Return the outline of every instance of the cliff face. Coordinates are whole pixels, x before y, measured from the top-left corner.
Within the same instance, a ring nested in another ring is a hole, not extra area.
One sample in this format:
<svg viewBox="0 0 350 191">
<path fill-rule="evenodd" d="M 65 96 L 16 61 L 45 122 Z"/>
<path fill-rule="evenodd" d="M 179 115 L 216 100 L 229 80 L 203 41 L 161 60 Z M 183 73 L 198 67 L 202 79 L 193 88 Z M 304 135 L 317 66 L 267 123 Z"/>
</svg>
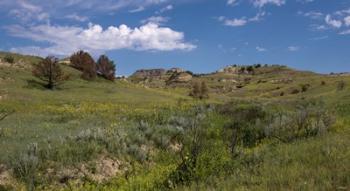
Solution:
<svg viewBox="0 0 350 191">
<path fill-rule="evenodd" d="M 173 68 L 169 70 L 161 69 L 159 69 L 139 70 L 129 77 L 129 80 L 135 83 L 144 84 L 142 85 L 153 87 L 163 87 L 168 85 L 185 84 L 191 81 L 192 79 L 192 75 L 186 72 L 184 72 L 184 70 L 180 68 Z"/>
<path fill-rule="evenodd" d="M 164 69 L 151 69 L 147 70 L 138 70 L 130 77 L 139 78 L 160 78 L 165 75 L 167 71 Z"/>
</svg>

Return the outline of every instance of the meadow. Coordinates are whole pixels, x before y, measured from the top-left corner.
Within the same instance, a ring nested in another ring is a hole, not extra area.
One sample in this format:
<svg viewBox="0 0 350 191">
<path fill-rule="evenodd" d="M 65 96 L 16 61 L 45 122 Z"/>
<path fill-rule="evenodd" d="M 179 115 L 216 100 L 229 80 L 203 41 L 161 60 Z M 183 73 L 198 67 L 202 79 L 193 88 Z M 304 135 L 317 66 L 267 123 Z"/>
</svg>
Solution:
<svg viewBox="0 0 350 191">
<path fill-rule="evenodd" d="M 175 88 L 149 88 L 122 80 L 110 82 L 100 78 L 89 82 L 79 78 L 80 72 L 63 64 L 64 71 L 70 74 L 70 79 L 54 91 L 46 90 L 32 75 L 28 69 L 14 65 L 0 65 L 0 111 L 2 115 L 9 115 L 0 120 L 0 190 L 253 190 L 350 190 L 350 77 L 338 75 L 323 75 L 310 72 L 300 72 L 285 68 L 279 69 L 277 73 L 268 73 L 240 76 L 251 80 L 242 88 L 222 93 L 222 86 L 232 87 L 228 82 L 218 83 L 218 79 L 230 78 L 230 76 L 215 74 L 196 77 L 193 81 L 206 81 L 211 89 L 210 98 L 205 100 L 196 100 L 188 96 L 189 89 L 183 87 Z M 19 56 L 15 59 L 26 61 L 27 66 L 41 58 Z M 294 78 L 293 82 L 273 83 L 272 79 L 283 79 L 287 77 Z M 340 81 L 347 85 L 339 89 Z M 309 83 L 307 90 L 302 87 Z M 296 88 L 299 92 L 293 93 Z"/>
</svg>

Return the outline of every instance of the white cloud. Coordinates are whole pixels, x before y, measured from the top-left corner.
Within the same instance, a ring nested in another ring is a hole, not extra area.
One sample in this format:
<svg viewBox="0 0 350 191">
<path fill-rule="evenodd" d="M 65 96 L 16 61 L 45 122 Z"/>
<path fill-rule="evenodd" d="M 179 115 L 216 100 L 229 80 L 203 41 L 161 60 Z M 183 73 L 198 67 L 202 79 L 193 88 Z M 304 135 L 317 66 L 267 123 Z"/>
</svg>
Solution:
<svg viewBox="0 0 350 191">
<path fill-rule="evenodd" d="M 346 30 L 339 33 L 341 35 L 350 35 L 350 29 L 348 30 Z"/>
<path fill-rule="evenodd" d="M 315 1 L 313 0 L 297 0 L 298 2 L 305 3 L 310 3 Z"/>
<path fill-rule="evenodd" d="M 135 13 L 140 12 L 145 10 L 146 9 L 142 6 L 136 8 L 128 11 L 130 12 L 128 13 Z"/>
<path fill-rule="evenodd" d="M 256 49 L 258 52 L 263 52 L 267 51 L 267 49 L 259 46 L 257 46 Z"/>
<path fill-rule="evenodd" d="M 346 26 L 350 26 L 350 16 L 348 16 L 344 18 L 344 22 Z"/>
<path fill-rule="evenodd" d="M 329 38 L 328 36 L 318 36 L 320 37 L 314 37 L 309 39 L 311 40 L 318 41 L 319 40 L 323 40 Z"/>
<path fill-rule="evenodd" d="M 299 13 L 299 14 L 304 16 L 307 17 L 308 17 L 312 19 L 322 19 L 324 14 L 320 12 L 316 11 L 311 11 L 307 12 L 304 12 L 306 13 L 300 12 Z"/>
<path fill-rule="evenodd" d="M 227 5 L 234 6 L 237 4 L 237 0 L 227 0 Z"/>
<path fill-rule="evenodd" d="M 157 16 L 153 16 L 151 17 L 150 17 L 141 21 L 141 23 L 145 24 L 148 23 L 153 23 L 159 25 L 161 25 L 169 21 L 169 18 L 167 17 Z"/>
<path fill-rule="evenodd" d="M 294 52 L 301 50 L 300 49 L 300 47 L 296 46 L 289 46 L 288 49 L 289 51 Z"/>
<path fill-rule="evenodd" d="M 335 14 L 341 16 L 350 14 L 350 8 L 348 9 L 340 10 L 335 12 Z"/>
<path fill-rule="evenodd" d="M 43 11 L 43 8 L 40 6 L 35 5 L 30 3 L 30 2 L 23 0 L 17 0 L 15 8 L 11 9 L 10 8 L 9 14 L 22 21 L 23 22 L 27 22 L 33 20 L 40 21 L 44 21 L 48 22 L 48 21 L 50 17 L 49 13 Z M 8 5 L 9 5 L 9 3 L 5 4 Z M 4 0 L 6 1 L 8 0 Z"/>
<path fill-rule="evenodd" d="M 166 3 L 173 0 L 103 0 L 103 4 L 100 0 L 37 0 L 0 0 L 0 13 L 10 14 L 10 15 L 25 21 L 37 21 L 47 21 L 49 17 L 56 18 L 62 18 L 72 13 L 72 11 L 79 13 L 86 11 L 90 13 L 94 13 L 98 12 L 105 13 L 112 13 L 119 10 L 125 8 L 132 10 L 129 12 L 134 12 L 141 11 L 147 7 L 154 5 L 158 5 Z"/>
<path fill-rule="evenodd" d="M 168 6 L 164 7 L 155 13 L 159 14 L 169 11 L 173 10 L 174 6 L 173 8 L 173 5 L 166 5 Z"/>
<path fill-rule="evenodd" d="M 253 3 L 254 6 L 256 7 L 260 7 L 260 8 L 265 6 L 266 5 L 270 4 L 278 6 L 284 5 L 287 2 L 284 0 L 254 0 Z"/>
<path fill-rule="evenodd" d="M 79 14 L 74 13 L 72 14 L 68 14 L 70 15 L 65 16 L 65 18 L 81 22 L 84 22 L 89 20 L 88 17 L 77 15 Z"/>
<path fill-rule="evenodd" d="M 335 28 L 340 28 L 342 25 L 342 21 L 334 19 L 331 18 L 331 15 L 327 14 L 329 15 L 326 15 L 325 22 L 329 25 Z"/>
<path fill-rule="evenodd" d="M 184 34 L 165 27 L 160 27 L 159 25 L 152 23 L 148 23 L 137 28 L 132 29 L 125 25 L 120 25 L 119 27 L 111 26 L 104 30 L 100 25 L 89 24 L 88 28 L 75 27 L 71 26 L 61 26 L 41 25 L 33 26 L 26 28 L 18 25 L 7 27 L 8 32 L 13 36 L 29 39 L 39 42 L 46 42 L 51 45 L 47 47 L 24 47 L 14 48 L 13 50 L 24 53 L 46 55 L 50 54 L 55 55 L 68 55 L 75 51 L 82 49 L 92 52 L 101 52 L 120 49 L 128 49 L 142 51 L 161 51 L 184 50 L 191 50 L 196 48 L 194 44 L 184 42 Z"/>
<path fill-rule="evenodd" d="M 225 25 L 227 26 L 238 27 L 243 26 L 249 23 L 250 22 L 257 22 L 261 20 L 267 14 L 264 12 L 259 12 L 257 15 L 251 18 L 244 18 L 246 17 L 239 18 L 229 19 L 223 16 L 218 17 L 217 19 Z"/>
<path fill-rule="evenodd" d="M 225 19 L 224 21 L 224 25 L 228 26 L 239 27 L 237 26 L 242 26 L 246 25 L 248 21 L 245 19 L 244 18 L 238 19 L 234 18 L 236 19 Z"/>
</svg>

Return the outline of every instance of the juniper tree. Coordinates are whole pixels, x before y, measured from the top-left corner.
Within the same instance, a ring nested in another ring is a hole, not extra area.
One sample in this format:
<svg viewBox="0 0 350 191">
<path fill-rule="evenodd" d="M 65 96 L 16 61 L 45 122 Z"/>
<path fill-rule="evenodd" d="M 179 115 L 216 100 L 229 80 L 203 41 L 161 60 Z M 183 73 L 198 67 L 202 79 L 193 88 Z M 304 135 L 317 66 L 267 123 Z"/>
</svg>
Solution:
<svg viewBox="0 0 350 191">
<path fill-rule="evenodd" d="M 97 73 L 103 77 L 108 80 L 114 81 L 115 80 L 116 68 L 116 67 L 113 61 L 112 61 L 105 55 L 101 55 L 97 62 Z"/>
<path fill-rule="evenodd" d="M 88 80 L 92 80 L 96 78 L 97 74 L 96 68 L 96 64 L 94 60 L 89 53 L 83 51 L 79 51 L 75 53 L 69 58 L 73 67 L 83 72 L 81 76 L 83 79 Z"/>
<path fill-rule="evenodd" d="M 32 70 L 33 75 L 42 81 L 46 83 L 45 87 L 49 89 L 53 89 L 64 81 L 68 79 L 68 76 L 64 74 L 58 62 L 58 59 L 54 57 L 46 57 L 45 59 L 40 62 L 36 65 L 34 65 L 33 72 Z"/>
</svg>

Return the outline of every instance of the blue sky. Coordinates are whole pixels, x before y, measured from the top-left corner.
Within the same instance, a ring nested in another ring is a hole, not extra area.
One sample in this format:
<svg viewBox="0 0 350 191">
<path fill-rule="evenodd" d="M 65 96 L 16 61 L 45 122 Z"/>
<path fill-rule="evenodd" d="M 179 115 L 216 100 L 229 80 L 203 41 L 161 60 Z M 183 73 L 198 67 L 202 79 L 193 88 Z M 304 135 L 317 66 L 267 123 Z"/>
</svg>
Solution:
<svg viewBox="0 0 350 191">
<path fill-rule="evenodd" d="M 103 0 L 0 0 L 0 50 L 10 51 L 42 56 L 53 55 L 64 57 L 77 50 L 82 49 L 90 52 L 96 57 L 100 54 L 106 54 L 117 63 L 118 75 L 128 75 L 141 68 L 163 68 L 180 67 L 199 73 L 211 72 L 232 64 L 253 64 L 257 63 L 280 64 L 303 70 L 310 70 L 323 73 L 350 71 L 350 0 L 344 0 Z"/>
</svg>

